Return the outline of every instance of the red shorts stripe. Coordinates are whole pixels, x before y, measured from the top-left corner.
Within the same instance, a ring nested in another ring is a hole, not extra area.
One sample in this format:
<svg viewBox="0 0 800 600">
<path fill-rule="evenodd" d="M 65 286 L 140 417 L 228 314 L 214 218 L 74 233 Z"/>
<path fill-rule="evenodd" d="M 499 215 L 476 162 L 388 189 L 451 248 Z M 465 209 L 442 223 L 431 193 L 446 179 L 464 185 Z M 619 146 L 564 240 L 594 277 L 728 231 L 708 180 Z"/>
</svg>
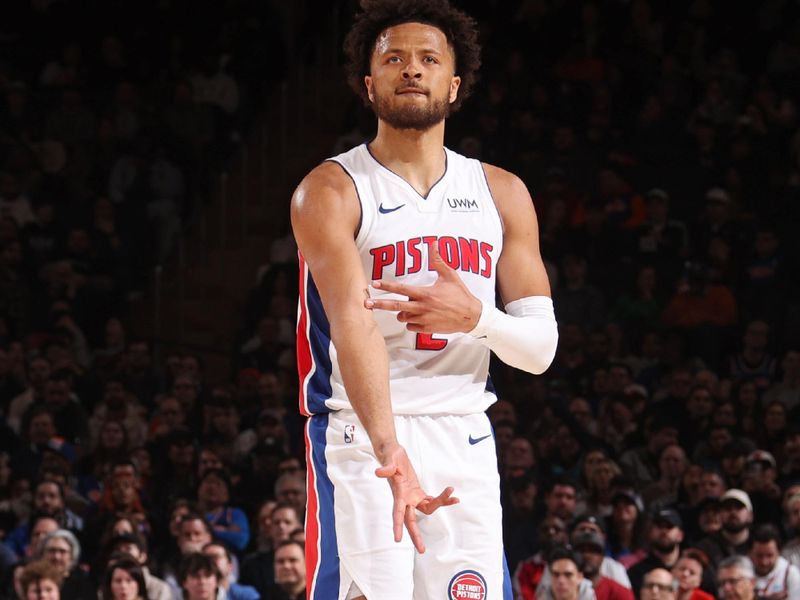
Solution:
<svg viewBox="0 0 800 600">
<path fill-rule="evenodd" d="M 305 429 L 307 476 L 307 500 L 305 528 L 306 532 L 305 549 L 306 571 L 306 598 L 312 598 L 316 576 L 319 566 L 319 545 L 320 541 L 319 528 L 319 508 L 318 495 L 316 487 L 316 476 L 312 453 L 312 445 L 309 432 L 310 421 L 307 421 Z"/>
</svg>

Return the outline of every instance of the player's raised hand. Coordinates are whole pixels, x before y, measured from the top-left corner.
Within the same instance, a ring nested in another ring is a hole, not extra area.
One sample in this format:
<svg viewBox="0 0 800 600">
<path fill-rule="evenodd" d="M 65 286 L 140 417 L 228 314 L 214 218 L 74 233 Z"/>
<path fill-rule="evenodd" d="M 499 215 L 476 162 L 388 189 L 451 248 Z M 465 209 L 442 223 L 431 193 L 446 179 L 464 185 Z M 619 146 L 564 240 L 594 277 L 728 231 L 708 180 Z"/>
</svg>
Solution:
<svg viewBox="0 0 800 600">
<path fill-rule="evenodd" d="M 398 321 L 407 323 L 406 328 L 410 331 L 420 333 L 437 333 L 441 334 L 472 331 L 479 320 L 482 308 L 481 302 L 471 293 L 457 272 L 442 259 L 437 244 L 432 244 L 431 249 L 432 264 L 438 276 L 436 282 L 429 286 L 418 286 L 386 281 L 373 281 L 372 286 L 377 289 L 406 296 L 408 300 L 377 299 L 369 298 L 365 300 L 365 308 L 398 312 L 397 317 Z"/>
<path fill-rule="evenodd" d="M 453 488 L 448 486 L 439 496 L 434 497 L 427 495 L 420 485 L 416 474 L 404 448 L 398 445 L 387 453 L 383 466 L 376 469 L 375 473 L 379 477 L 388 479 L 394 499 L 393 514 L 393 530 L 395 542 L 401 541 L 403 528 L 405 526 L 417 551 L 421 553 L 425 553 L 425 546 L 417 523 L 415 510 L 419 510 L 426 514 L 430 514 L 442 506 L 449 506 L 459 502 L 458 498 L 452 496 Z"/>
</svg>

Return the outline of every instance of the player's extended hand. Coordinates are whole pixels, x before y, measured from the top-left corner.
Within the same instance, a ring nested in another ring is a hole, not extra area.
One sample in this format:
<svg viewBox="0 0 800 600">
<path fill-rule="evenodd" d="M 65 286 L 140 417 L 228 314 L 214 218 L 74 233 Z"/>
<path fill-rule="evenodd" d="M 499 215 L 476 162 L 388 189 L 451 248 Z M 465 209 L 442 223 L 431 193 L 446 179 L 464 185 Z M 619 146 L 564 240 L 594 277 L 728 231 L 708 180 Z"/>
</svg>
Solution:
<svg viewBox="0 0 800 600">
<path fill-rule="evenodd" d="M 417 286 L 385 281 L 374 281 L 371 286 L 386 292 L 395 293 L 408 297 L 408 300 L 375 299 L 369 298 L 365 300 L 365 308 L 392 311 L 398 311 L 397 320 L 407 323 L 406 328 L 410 331 L 420 333 L 443 333 L 468 332 L 475 328 L 481 315 L 482 306 L 480 302 L 469 290 L 456 271 L 447 265 L 440 255 L 437 246 L 432 245 L 432 264 L 438 276 L 436 283 L 429 286 Z"/>
<path fill-rule="evenodd" d="M 431 514 L 437 509 L 443 506 L 449 506 L 459 502 L 458 498 L 452 496 L 453 488 L 448 486 L 439 496 L 434 497 L 427 495 L 420 485 L 415 472 L 404 448 L 399 444 L 388 452 L 385 459 L 384 465 L 375 471 L 377 476 L 388 480 L 394 498 L 393 513 L 393 530 L 395 543 L 401 541 L 404 524 L 408 531 L 412 541 L 418 552 L 425 553 L 425 546 L 416 519 L 415 509 L 427 514 Z"/>
</svg>

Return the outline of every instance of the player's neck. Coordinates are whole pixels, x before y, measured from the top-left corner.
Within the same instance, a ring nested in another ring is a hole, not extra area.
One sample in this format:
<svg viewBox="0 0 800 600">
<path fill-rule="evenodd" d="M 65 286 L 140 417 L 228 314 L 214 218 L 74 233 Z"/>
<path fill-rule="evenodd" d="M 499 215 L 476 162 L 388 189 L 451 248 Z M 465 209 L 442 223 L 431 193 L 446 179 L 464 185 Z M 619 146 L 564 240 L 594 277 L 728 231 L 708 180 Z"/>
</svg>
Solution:
<svg viewBox="0 0 800 600">
<path fill-rule="evenodd" d="M 443 150 L 444 132 L 444 121 L 425 131 L 395 129 L 383 121 L 379 121 L 377 135 L 369 145 L 370 151 L 377 160 L 386 167 L 403 178 L 424 197 L 444 174 L 446 167 L 446 158 Z"/>
</svg>

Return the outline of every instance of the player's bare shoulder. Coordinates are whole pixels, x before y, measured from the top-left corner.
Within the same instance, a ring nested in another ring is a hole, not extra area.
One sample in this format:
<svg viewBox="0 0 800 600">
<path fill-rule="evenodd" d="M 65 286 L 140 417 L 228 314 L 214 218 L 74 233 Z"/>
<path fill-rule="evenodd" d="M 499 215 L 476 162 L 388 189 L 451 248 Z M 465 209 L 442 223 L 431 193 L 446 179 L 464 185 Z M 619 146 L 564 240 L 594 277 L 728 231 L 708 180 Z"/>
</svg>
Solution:
<svg viewBox="0 0 800 600">
<path fill-rule="evenodd" d="M 499 212 L 503 220 L 505 229 L 512 227 L 522 219 L 533 219 L 533 223 L 536 223 L 536 216 L 531 195 L 524 182 L 516 175 L 502 168 L 486 163 L 482 163 L 489 187 Z"/>
<path fill-rule="evenodd" d="M 291 203 L 291 216 L 293 227 L 297 229 L 310 221 L 319 223 L 320 218 L 327 223 L 336 222 L 357 224 L 360 215 L 360 211 L 357 194 L 352 180 L 341 165 L 333 161 L 325 161 L 316 167 L 306 175 L 294 192 Z"/>
</svg>

